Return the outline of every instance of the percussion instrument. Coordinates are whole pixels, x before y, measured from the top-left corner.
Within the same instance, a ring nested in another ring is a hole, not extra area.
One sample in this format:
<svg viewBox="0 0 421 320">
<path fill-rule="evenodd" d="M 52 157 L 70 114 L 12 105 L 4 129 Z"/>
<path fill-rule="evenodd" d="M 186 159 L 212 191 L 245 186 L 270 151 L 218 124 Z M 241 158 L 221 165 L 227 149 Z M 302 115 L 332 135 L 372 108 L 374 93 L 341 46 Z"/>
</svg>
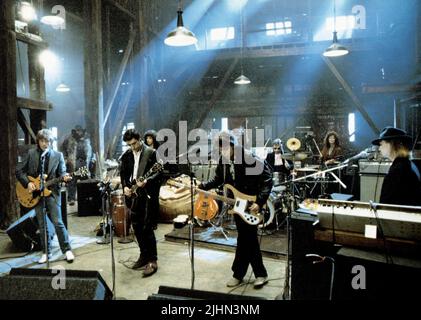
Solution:
<svg viewBox="0 0 421 320">
<path fill-rule="evenodd" d="M 286 144 L 288 149 L 292 151 L 293 152 L 299 150 L 301 147 L 301 143 L 299 139 L 295 138 L 290 138 L 287 142 Z"/>
<path fill-rule="evenodd" d="M 300 161 L 305 160 L 308 156 L 308 154 L 304 153 L 300 152 L 302 153 L 286 153 L 281 155 L 282 158 L 286 160 L 295 161 Z"/>
<path fill-rule="evenodd" d="M 124 237 L 129 235 L 130 231 L 130 224 L 129 213 L 127 207 L 124 205 L 114 205 L 112 209 L 112 217 L 113 223 L 115 230 L 115 235 L 118 237 Z"/>
<path fill-rule="evenodd" d="M 115 232 L 116 236 L 121 237 L 128 236 L 130 232 L 130 221 L 129 212 L 125 204 L 125 200 L 123 190 L 116 190 L 111 193 L 111 208 L 113 224 L 115 228 Z"/>
</svg>

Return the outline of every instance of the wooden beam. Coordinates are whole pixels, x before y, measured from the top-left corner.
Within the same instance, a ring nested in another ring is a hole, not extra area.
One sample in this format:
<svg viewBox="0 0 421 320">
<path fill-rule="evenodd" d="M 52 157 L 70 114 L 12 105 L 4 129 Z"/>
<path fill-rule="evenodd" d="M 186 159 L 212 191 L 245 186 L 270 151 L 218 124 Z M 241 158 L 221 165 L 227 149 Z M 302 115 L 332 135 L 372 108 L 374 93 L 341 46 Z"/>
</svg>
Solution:
<svg viewBox="0 0 421 320">
<path fill-rule="evenodd" d="M 136 20 L 136 16 L 127 9 L 120 4 L 113 0 L 106 0 L 106 4 L 107 3 L 113 6 L 119 10 L 133 20 Z"/>
<path fill-rule="evenodd" d="M 0 155 L 0 180 L 3 186 L 0 195 L 0 226 L 8 226 L 17 216 L 16 196 L 14 188 L 16 180 L 15 176 L 17 153 L 17 131 L 16 70 L 16 37 L 14 24 L 15 0 L 0 0 L 0 65 L 2 69 L 2 74 L 0 77 L 0 108 L 1 112 L 0 121 L 0 144 L 2 148 Z"/>
<path fill-rule="evenodd" d="M 379 135 L 380 131 L 375 124 L 367 112 L 357 96 L 354 93 L 352 89 L 341 75 L 337 69 L 330 60 L 324 57 L 323 58 L 323 59 L 331 71 L 348 94 L 356 106 L 358 110 L 366 121 L 375 134 L 375 135 Z"/>
<path fill-rule="evenodd" d="M 119 106 L 118 111 L 116 114 L 115 124 L 113 129 L 112 140 L 110 144 L 109 142 L 109 148 L 106 154 L 107 154 L 108 158 L 112 159 L 113 155 L 114 155 L 117 142 L 120 137 L 119 132 L 122 132 L 121 131 L 123 127 L 123 122 L 125 118 L 130 100 L 133 92 L 134 86 L 135 85 L 131 84 L 125 94 L 120 104 L 120 108 Z"/>
<path fill-rule="evenodd" d="M 362 89 L 362 93 L 367 94 L 388 93 L 409 92 L 410 92 L 414 89 L 414 85 L 404 84 L 394 84 L 396 85 L 376 86 L 363 86 Z"/>
<path fill-rule="evenodd" d="M 36 136 L 31 127 L 29 122 L 26 118 L 21 109 L 18 109 L 17 112 L 17 117 L 18 122 L 25 134 L 25 136 L 29 135 L 32 139 L 34 141 L 36 141 Z M 30 139 L 26 139 L 24 140 L 28 140 Z"/>
<path fill-rule="evenodd" d="M 201 112 L 194 125 L 193 128 L 199 128 L 203 122 L 206 118 L 209 112 L 214 106 L 221 94 L 226 83 L 228 79 L 232 73 L 239 60 L 237 56 L 226 71 L 223 78 L 219 84 L 206 108 Z"/>
<path fill-rule="evenodd" d="M 48 43 L 43 40 L 39 40 L 39 36 L 30 34 L 28 32 L 27 34 L 25 33 L 16 32 L 16 40 L 26 43 L 26 44 L 36 46 L 44 49 L 48 47 Z"/>
<path fill-rule="evenodd" d="M 102 4 L 102 0 L 91 0 L 89 1 L 83 1 L 84 17 L 84 25 L 85 45 L 84 49 L 85 95 L 85 123 L 92 140 L 93 147 L 98 153 L 100 157 L 99 161 L 103 161 L 104 151 L 104 131 L 102 130 L 104 93 L 103 90 L 103 68 L 102 45 L 102 25 L 101 20 Z"/>
<path fill-rule="evenodd" d="M 17 106 L 18 108 L 34 110 L 51 111 L 52 111 L 53 107 L 52 103 L 47 101 L 44 101 L 33 99 L 18 97 L 17 100 Z"/>
<path fill-rule="evenodd" d="M 39 53 L 43 50 L 39 47 L 33 46 L 28 46 L 28 63 L 29 75 L 30 97 L 31 100 L 46 101 L 46 94 L 45 81 L 44 74 L 45 74 L 43 66 L 39 62 Z M 38 131 L 47 127 L 47 111 L 43 109 L 37 109 L 30 109 L 30 124 L 33 131 L 37 133 Z"/>
<path fill-rule="evenodd" d="M 104 119 L 102 123 L 102 130 L 104 130 L 106 126 L 116 96 L 121 86 L 121 81 L 126 70 L 129 59 L 131 54 L 132 54 L 134 41 L 136 36 L 136 32 L 134 28 L 131 28 L 130 33 L 129 40 L 121 63 L 112 89 L 105 108 L 105 114 Z"/>
</svg>

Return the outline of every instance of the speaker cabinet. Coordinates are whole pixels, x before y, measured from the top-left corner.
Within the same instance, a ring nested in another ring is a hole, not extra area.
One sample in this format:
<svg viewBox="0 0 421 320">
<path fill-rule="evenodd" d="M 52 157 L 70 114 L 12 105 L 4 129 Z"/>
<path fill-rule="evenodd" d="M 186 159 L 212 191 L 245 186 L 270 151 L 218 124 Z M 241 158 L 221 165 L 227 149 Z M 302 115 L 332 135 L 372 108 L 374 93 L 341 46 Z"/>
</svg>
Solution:
<svg viewBox="0 0 421 320">
<path fill-rule="evenodd" d="M 32 246 L 34 245 L 34 251 L 41 250 L 40 236 L 45 236 L 40 234 L 38 223 L 36 216 L 35 210 L 33 209 L 12 224 L 6 231 L 13 243 L 15 247 L 24 251 L 30 251 Z M 55 234 L 55 229 L 51 221 L 47 216 L 48 234 L 52 240 Z"/>
<path fill-rule="evenodd" d="M 158 294 L 154 294 L 148 297 L 148 300 L 225 300 L 266 300 L 266 299 L 258 297 L 247 296 L 230 294 L 214 292 L 198 290 L 194 290 L 182 288 L 171 287 L 165 286 L 159 286 Z"/>
<path fill-rule="evenodd" d="M 0 300 L 112 300 L 113 294 L 101 276 L 99 272 L 95 271 L 66 270 L 38 269 L 18 269 L 11 269 L 9 276 L 0 277 Z"/>
<path fill-rule="evenodd" d="M 78 210 L 78 216 L 93 216 L 102 215 L 101 210 L 101 195 L 99 189 L 97 185 L 99 181 L 91 179 L 85 180 L 77 182 L 77 188 Z"/>
</svg>

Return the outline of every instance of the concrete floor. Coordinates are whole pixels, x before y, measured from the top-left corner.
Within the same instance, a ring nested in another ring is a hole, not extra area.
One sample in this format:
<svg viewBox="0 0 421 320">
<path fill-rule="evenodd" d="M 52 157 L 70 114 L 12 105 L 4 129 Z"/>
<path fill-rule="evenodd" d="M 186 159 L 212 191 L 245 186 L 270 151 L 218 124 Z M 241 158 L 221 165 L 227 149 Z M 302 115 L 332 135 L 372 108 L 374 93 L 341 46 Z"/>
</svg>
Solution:
<svg viewBox="0 0 421 320">
<path fill-rule="evenodd" d="M 117 299 L 144 300 L 149 296 L 158 293 L 159 286 L 166 286 L 191 289 L 192 270 L 189 255 L 190 251 L 188 242 L 184 243 L 169 242 L 165 240 L 165 235 L 173 230 L 173 224 L 160 224 L 156 233 L 158 245 L 158 272 L 151 277 L 143 278 L 141 271 L 132 270 L 128 267 L 137 260 L 139 253 L 137 243 L 121 244 L 114 240 L 114 247 L 115 265 L 116 269 L 115 276 L 116 281 L 115 292 Z M 282 293 L 284 280 L 285 264 L 285 259 L 264 258 L 264 263 L 269 273 L 269 283 L 262 288 L 258 289 L 253 288 L 254 277 L 250 268 L 245 279 L 250 282 L 233 289 L 226 287 L 226 283 L 232 276 L 231 265 L 234 258 L 233 252 L 204 248 L 196 245 L 194 252 L 194 264 L 195 278 L 194 289 L 215 292 L 266 298 L 272 300 Z M 68 269 L 79 270 L 98 270 L 108 285 L 112 290 L 112 274 L 111 245 L 99 245 L 94 242 L 85 245 L 74 250 L 76 257 L 74 263 L 70 264 L 62 260 L 51 262 L 50 267 L 60 265 Z M 95 229 L 102 218 L 97 216 L 77 217 L 77 206 L 68 207 L 68 224 L 70 237 L 75 236 L 89 237 L 93 241 L 96 234 Z M 8 255 L 12 249 L 11 241 L 3 232 L 0 236 L 0 258 Z M 3 259 L 1 263 L 8 263 Z"/>
</svg>

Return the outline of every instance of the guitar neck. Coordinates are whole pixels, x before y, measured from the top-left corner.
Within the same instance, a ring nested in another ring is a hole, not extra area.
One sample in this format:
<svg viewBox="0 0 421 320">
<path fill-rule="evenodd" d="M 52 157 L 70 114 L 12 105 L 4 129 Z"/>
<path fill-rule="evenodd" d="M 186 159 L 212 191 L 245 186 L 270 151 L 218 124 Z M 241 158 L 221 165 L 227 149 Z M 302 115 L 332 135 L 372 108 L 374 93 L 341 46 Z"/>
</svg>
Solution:
<svg viewBox="0 0 421 320">
<path fill-rule="evenodd" d="M 45 182 L 44 187 L 46 188 L 50 187 L 50 186 L 62 181 L 62 180 L 61 176 L 60 178 L 55 178 L 51 180 Z"/>
</svg>

